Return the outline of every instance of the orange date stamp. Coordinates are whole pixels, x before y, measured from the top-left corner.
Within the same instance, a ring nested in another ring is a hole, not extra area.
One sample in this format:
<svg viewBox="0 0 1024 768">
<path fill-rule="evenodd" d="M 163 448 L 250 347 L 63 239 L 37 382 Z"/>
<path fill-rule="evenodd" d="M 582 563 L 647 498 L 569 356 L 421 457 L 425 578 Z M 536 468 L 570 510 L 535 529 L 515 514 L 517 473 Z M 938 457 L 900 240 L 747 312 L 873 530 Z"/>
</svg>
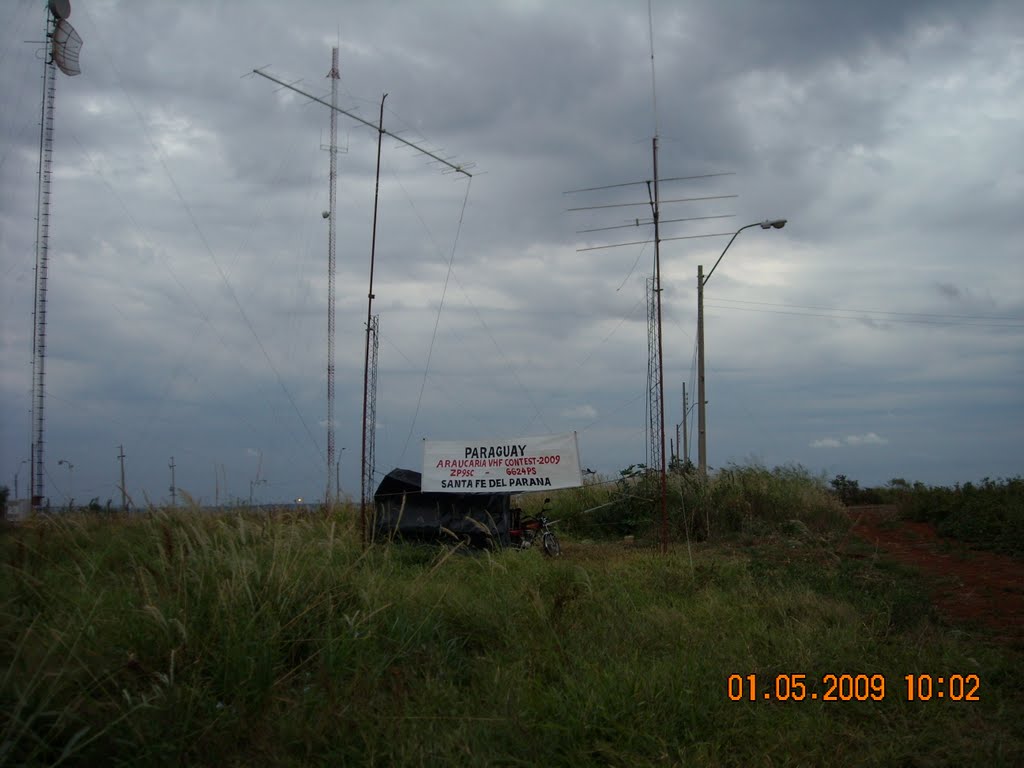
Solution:
<svg viewBox="0 0 1024 768">
<path fill-rule="evenodd" d="M 731 701 L 794 701 L 817 700 L 828 702 L 871 701 L 883 701 L 887 694 L 887 680 L 883 674 L 827 674 L 819 676 L 810 676 L 803 674 L 783 674 L 767 676 L 733 674 L 727 678 L 727 695 Z M 897 694 L 907 701 L 949 700 L 954 701 L 980 701 L 980 677 L 975 674 L 932 675 L 928 674 L 908 674 L 903 676 L 901 685 L 896 686 Z"/>
</svg>

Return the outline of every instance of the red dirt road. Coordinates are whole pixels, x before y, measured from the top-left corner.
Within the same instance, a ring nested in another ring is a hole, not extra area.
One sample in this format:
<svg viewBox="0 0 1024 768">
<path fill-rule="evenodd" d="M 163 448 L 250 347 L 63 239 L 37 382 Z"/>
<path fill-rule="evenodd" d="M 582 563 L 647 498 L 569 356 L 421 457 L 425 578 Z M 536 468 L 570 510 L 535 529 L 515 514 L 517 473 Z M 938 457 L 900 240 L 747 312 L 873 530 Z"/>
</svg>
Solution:
<svg viewBox="0 0 1024 768">
<path fill-rule="evenodd" d="M 894 560 L 918 569 L 932 585 L 932 598 L 938 612 L 946 621 L 965 628 L 987 628 L 994 638 L 1024 648 L 1024 562 L 999 554 L 971 548 L 961 542 L 939 537 L 931 524 L 900 520 L 896 508 L 891 506 L 849 507 L 854 533 Z"/>
</svg>

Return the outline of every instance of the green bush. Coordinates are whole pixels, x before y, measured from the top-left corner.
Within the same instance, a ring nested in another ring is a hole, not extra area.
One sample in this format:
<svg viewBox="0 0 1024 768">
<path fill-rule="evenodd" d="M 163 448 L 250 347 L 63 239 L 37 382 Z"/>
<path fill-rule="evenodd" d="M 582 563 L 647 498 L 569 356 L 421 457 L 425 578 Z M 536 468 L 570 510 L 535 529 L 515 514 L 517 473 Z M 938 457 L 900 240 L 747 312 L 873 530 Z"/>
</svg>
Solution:
<svg viewBox="0 0 1024 768">
<path fill-rule="evenodd" d="M 1024 555 L 1024 479 L 1016 477 L 1006 480 L 983 479 L 979 484 L 968 483 L 951 487 L 927 487 L 917 483 L 904 493 L 900 503 L 901 512 L 907 517 L 917 521 L 934 523 L 940 534 L 962 540 L 979 546 L 1014 555 Z"/>
</svg>

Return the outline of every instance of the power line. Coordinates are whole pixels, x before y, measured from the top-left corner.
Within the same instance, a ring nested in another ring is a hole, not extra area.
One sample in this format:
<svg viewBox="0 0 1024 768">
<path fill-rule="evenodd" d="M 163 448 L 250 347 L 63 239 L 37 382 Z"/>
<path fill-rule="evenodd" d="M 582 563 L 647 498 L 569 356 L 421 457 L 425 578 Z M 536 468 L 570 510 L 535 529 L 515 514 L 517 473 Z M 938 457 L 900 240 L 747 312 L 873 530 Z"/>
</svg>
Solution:
<svg viewBox="0 0 1024 768">
<path fill-rule="evenodd" d="M 525 396 L 534 413 L 533 422 L 539 419 L 550 433 L 551 429 L 547 424 L 542 412 L 531 392 L 525 385 L 519 375 L 517 370 L 498 343 L 476 304 L 472 300 L 465 286 L 460 279 L 457 271 L 452 265 L 447 273 L 459 288 L 466 303 L 473 313 L 477 321 L 493 345 L 499 357 L 507 368 L 509 377 L 514 381 Z M 437 252 L 441 255 L 441 250 L 430 230 L 405 187 L 397 177 L 394 178 L 403 192 Z M 460 227 L 465 208 L 464 202 L 463 212 L 460 216 Z M 408 445 L 408 439 L 403 450 L 403 457 Z"/>
<path fill-rule="evenodd" d="M 929 318 L 981 320 L 1024 322 L 1024 318 L 1008 316 L 982 315 L 966 315 L 942 313 L 931 313 L 905 312 L 856 308 L 829 307 L 818 305 L 802 305 L 754 301 L 724 298 L 716 300 L 734 303 L 801 309 L 852 312 Z"/>
<path fill-rule="evenodd" d="M 1024 319 L 1014 322 L 1001 323 L 961 321 L 972 319 L 966 316 L 944 315 L 929 315 L 905 317 L 887 315 L 911 315 L 915 313 L 886 313 L 875 310 L 837 309 L 831 314 L 821 312 L 799 311 L 788 311 L 784 309 L 761 309 L 753 307 L 732 306 L 717 304 L 708 304 L 707 307 L 719 309 L 787 315 L 801 317 L 814 317 L 830 319 L 867 320 L 890 323 L 944 326 L 953 326 L 987 328 L 1002 328 L 1024 330 Z M 835 312 L 857 312 L 863 314 L 883 315 L 879 317 L 867 317 L 851 314 L 835 314 Z M 794 309 L 804 309 L 797 305 L 769 305 L 783 307 L 790 306 Z"/>
<path fill-rule="evenodd" d="M 243 307 L 226 274 L 217 259 L 189 204 L 185 199 L 159 148 L 153 138 L 139 108 L 123 84 L 123 78 L 104 44 L 101 49 L 114 73 L 121 91 L 136 117 L 144 135 L 185 212 L 210 260 L 214 265 L 232 300 L 270 367 L 316 451 L 322 455 L 320 448 L 313 434 L 298 408 L 295 401 Z M 194 304 L 207 325 L 211 325 L 209 318 L 193 299 Z M 192 298 L 186 289 L 186 295 Z M 86 15 L 91 19 L 86 9 Z"/>
</svg>

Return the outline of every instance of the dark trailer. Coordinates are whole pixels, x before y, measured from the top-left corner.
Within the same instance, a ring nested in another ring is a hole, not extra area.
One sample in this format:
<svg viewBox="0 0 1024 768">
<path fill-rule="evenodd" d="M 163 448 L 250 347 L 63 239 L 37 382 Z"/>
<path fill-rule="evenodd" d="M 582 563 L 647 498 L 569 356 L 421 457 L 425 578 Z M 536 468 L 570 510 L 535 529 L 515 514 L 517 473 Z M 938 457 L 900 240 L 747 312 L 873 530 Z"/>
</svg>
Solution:
<svg viewBox="0 0 1024 768">
<path fill-rule="evenodd" d="M 474 494 L 421 492 L 421 474 L 415 471 L 396 468 L 387 474 L 377 488 L 374 499 L 373 535 L 377 540 L 391 538 L 437 541 L 466 541 L 479 546 L 508 546 L 511 520 L 510 495 L 506 493 Z"/>
</svg>

